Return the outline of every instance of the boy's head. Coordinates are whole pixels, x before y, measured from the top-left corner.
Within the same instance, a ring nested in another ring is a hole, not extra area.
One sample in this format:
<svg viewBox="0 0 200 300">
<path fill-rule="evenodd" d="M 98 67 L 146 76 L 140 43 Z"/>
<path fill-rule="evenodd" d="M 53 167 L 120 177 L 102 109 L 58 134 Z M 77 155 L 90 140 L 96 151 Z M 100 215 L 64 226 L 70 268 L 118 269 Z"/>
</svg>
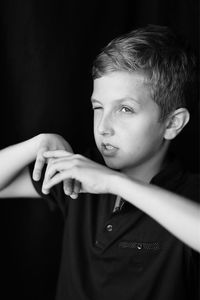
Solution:
<svg viewBox="0 0 200 300">
<path fill-rule="evenodd" d="M 94 87 L 92 96 L 92 100 L 94 111 L 94 133 L 97 146 L 103 156 L 106 163 L 109 167 L 116 169 L 120 169 L 125 172 L 131 174 L 141 173 L 150 178 L 154 170 L 159 169 L 159 163 L 161 163 L 167 150 L 170 141 L 182 130 L 189 120 L 189 114 L 185 106 L 184 90 L 191 77 L 193 66 L 193 61 L 186 53 L 177 41 L 175 36 L 165 27 L 153 26 L 148 26 L 145 28 L 139 29 L 131 32 L 110 42 L 99 55 L 94 63 L 93 69 Z"/>
<path fill-rule="evenodd" d="M 193 76 L 194 64 L 194 60 L 193 56 L 189 55 L 186 47 L 182 41 L 166 27 L 154 25 L 149 25 L 146 27 L 140 28 L 113 40 L 106 46 L 96 59 L 93 66 L 92 74 L 94 79 L 104 76 L 107 74 L 115 71 L 142 72 L 146 75 L 146 82 L 151 88 L 152 99 L 157 103 L 160 108 L 160 120 L 163 121 L 172 112 L 176 109 L 182 107 L 186 107 L 185 93 L 190 82 Z"/>
</svg>

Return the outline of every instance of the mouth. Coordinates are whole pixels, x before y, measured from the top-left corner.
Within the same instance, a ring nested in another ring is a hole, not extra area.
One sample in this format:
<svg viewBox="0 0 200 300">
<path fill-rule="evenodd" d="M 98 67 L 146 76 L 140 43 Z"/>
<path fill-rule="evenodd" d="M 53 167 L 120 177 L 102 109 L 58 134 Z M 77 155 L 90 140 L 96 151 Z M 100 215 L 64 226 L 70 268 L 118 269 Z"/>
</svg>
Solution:
<svg viewBox="0 0 200 300">
<path fill-rule="evenodd" d="M 119 148 L 116 147 L 108 143 L 102 143 L 101 146 L 101 153 L 105 156 L 114 156 L 116 154 L 119 149 Z"/>
</svg>

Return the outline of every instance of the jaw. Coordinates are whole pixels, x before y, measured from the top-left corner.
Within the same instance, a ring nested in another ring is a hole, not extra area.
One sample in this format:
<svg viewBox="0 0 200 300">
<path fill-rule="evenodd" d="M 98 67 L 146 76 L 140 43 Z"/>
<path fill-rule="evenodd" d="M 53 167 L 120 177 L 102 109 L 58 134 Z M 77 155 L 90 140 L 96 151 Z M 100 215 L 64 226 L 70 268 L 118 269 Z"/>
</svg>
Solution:
<svg viewBox="0 0 200 300">
<path fill-rule="evenodd" d="M 126 166 L 128 167 L 121 168 L 121 172 L 125 174 L 134 180 L 138 180 L 144 182 L 149 183 L 154 176 L 161 170 L 169 147 L 169 142 L 167 141 L 157 153 L 148 159 L 143 161 L 143 162 L 131 165 Z"/>
</svg>

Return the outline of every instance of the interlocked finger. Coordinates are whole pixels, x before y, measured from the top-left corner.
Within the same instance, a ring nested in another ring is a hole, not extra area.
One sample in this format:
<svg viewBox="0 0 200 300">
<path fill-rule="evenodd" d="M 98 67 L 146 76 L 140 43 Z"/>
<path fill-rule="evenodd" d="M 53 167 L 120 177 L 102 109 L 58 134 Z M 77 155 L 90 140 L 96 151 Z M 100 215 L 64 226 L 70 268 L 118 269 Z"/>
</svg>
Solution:
<svg viewBox="0 0 200 300">
<path fill-rule="evenodd" d="M 35 181 L 39 181 L 41 177 L 43 167 L 44 167 L 46 160 L 47 159 L 43 156 L 43 152 L 47 149 L 42 149 L 38 152 L 34 166 L 33 173 L 33 178 Z"/>
<path fill-rule="evenodd" d="M 51 166 L 51 164 L 53 160 L 54 159 L 49 158 L 48 161 L 48 162 L 45 173 L 43 181 L 42 190 L 42 191 L 44 194 L 48 194 L 50 191 L 51 190 L 44 187 L 50 178 L 49 174 L 49 170 Z M 56 174 L 56 171 L 55 172 Z"/>
<path fill-rule="evenodd" d="M 63 186 L 64 192 L 65 194 L 70 196 L 73 192 L 73 179 L 69 178 L 70 179 L 65 179 L 63 182 Z"/>
<path fill-rule="evenodd" d="M 55 150 L 53 151 L 45 151 L 43 154 L 45 158 L 55 158 L 64 157 L 73 156 L 74 154 L 65 150 Z"/>
<path fill-rule="evenodd" d="M 78 196 L 81 190 L 81 183 L 79 181 L 75 180 L 74 179 L 73 186 L 73 191 L 71 195 L 69 196 L 74 199 L 78 198 Z"/>
</svg>

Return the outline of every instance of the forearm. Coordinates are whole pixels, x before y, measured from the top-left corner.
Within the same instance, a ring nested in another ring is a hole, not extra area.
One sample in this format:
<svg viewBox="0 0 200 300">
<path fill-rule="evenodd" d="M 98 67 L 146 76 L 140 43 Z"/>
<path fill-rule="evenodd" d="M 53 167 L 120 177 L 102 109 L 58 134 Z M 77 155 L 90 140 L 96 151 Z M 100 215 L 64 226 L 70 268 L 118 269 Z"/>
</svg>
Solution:
<svg viewBox="0 0 200 300">
<path fill-rule="evenodd" d="M 134 181 L 125 176 L 121 175 L 120 176 L 116 176 L 113 182 L 113 186 L 116 194 L 117 194 L 149 215 L 180 239 L 184 242 L 192 247 L 198 251 L 200 251 L 200 206 L 192 201 L 160 188 L 155 186 Z"/>
<path fill-rule="evenodd" d="M 41 136 L 43 135 L 38 135 L 26 141 L 13 145 L 1 150 L 0 153 L 0 190 L 4 188 L 11 182 L 14 177 L 36 158 L 39 142 L 40 144 Z"/>
</svg>

